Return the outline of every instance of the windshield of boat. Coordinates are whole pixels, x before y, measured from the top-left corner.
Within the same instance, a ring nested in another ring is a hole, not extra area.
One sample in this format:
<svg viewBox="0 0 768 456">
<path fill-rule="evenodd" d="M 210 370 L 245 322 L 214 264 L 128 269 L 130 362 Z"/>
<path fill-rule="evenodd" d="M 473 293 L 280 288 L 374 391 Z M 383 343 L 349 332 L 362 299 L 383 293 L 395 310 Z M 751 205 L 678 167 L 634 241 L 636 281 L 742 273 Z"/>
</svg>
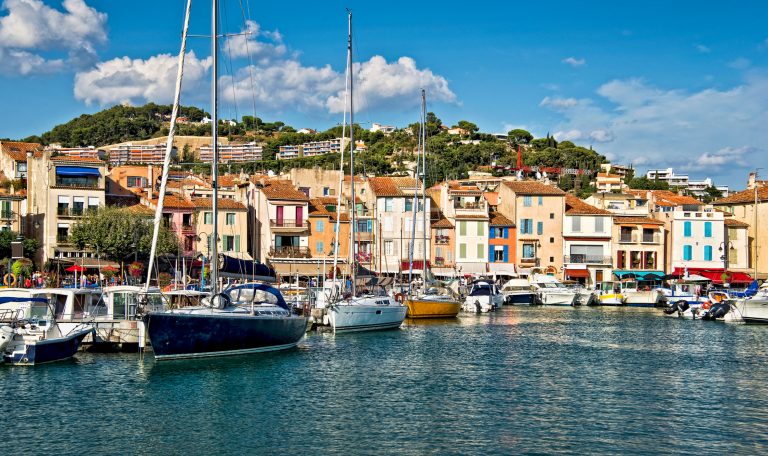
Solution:
<svg viewBox="0 0 768 456">
<path fill-rule="evenodd" d="M 470 296 L 488 296 L 491 294 L 492 290 L 491 286 L 486 283 L 480 283 L 474 285 L 470 293 Z"/>
<path fill-rule="evenodd" d="M 556 282 L 550 282 L 548 283 L 541 283 L 538 285 L 542 288 L 553 289 L 562 289 L 566 288 L 564 284 Z"/>
<path fill-rule="evenodd" d="M 245 304 L 250 305 L 251 303 L 258 304 L 265 304 L 276 305 L 279 303 L 276 295 L 268 291 L 244 287 L 235 289 L 229 292 L 229 294 L 233 304 Z"/>
</svg>

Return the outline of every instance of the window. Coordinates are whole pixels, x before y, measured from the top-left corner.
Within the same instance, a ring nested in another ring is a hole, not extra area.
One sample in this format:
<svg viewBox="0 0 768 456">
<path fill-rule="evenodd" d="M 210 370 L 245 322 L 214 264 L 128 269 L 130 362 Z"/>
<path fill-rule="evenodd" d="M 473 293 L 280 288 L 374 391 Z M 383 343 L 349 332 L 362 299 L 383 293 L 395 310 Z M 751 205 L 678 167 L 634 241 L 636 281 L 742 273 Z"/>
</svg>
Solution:
<svg viewBox="0 0 768 456">
<path fill-rule="evenodd" d="M 393 205 L 394 199 L 392 198 L 385 198 L 384 201 L 384 212 L 393 212 Z"/>
<path fill-rule="evenodd" d="M 523 199 L 523 203 L 524 207 L 531 207 L 532 205 L 532 197 L 530 196 L 524 196 Z"/>
<path fill-rule="evenodd" d="M 145 187 L 145 179 L 144 177 L 136 176 L 128 176 L 127 179 L 127 187 L 130 188 Z"/>
<path fill-rule="evenodd" d="M 712 222 L 707 221 L 707 222 L 704 223 L 704 236 L 709 238 L 712 237 Z"/>
<path fill-rule="evenodd" d="M 712 246 L 706 245 L 708 246 L 704 246 L 704 260 L 707 261 L 712 261 Z M 711 222 L 706 222 L 709 223 Z"/>
<path fill-rule="evenodd" d="M 554 219 L 555 218 L 554 215 L 555 215 L 554 213 L 550 213 L 549 216 L 550 219 Z"/>
<path fill-rule="evenodd" d="M 324 222 L 323 220 L 319 220 L 316 224 L 316 232 L 320 233 L 324 232 Z"/>
<path fill-rule="evenodd" d="M 384 242 L 384 251 L 385 255 L 393 255 L 394 253 L 394 242 L 390 240 Z"/>
<path fill-rule="evenodd" d="M 550 256 L 549 258 L 549 262 L 552 263 L 554 262 L 554 257 Z"/>
<path fill-rule="evenodd" d="M 97 197 L 88 197 L 88 209 L 92 209 L 93 210 L 98 208 L 99 206 L 99 198 Z"/>
<path fill-rule="evenodd" d="M 543 222 L 539 221 L 538 223 L 537 221 L 537 233 L 538 235 L 542 235 L 543 233 Z"/>
<path fill-rule="evenodd" d="M 235 225 L 235 213 L 226 213 L 226 225 Z"/>
<path fill-rule="evenodd" d="M 531 219 L 521 219 L 519 224 L 519 228 L 520 234 L 533 234 L 533 220 Z"/>
<path fill-rule="evenodd" d="M 550 237 L 549 241 L 550 243 L 554 243 L 555 242 L 555 238 L 554 237 Z"/>
<path fill-rule="evenodd" d="M 322 192 L 323 196 L 329 196 L 330 194 L 330 188 L 328 187 L 323 187 Z"/>
<path fill-rule="evenodd" d="M 467 222 L 465 221 L 460 221 L 459 224 L 459 234 L 463 236 L 466 236 L 467 232 Z"/>
<path fill-rule="evenodd" d="M 413 209 L 413 198 L 409 198 L 405 200 L 405 211 L 410 213 Z M 416 200 L 418 201 L 417 211 L 423 211 L 423 204 L 421 200 L 421 199 Z"/>
<path fill-rule="evenodd" d="M 525 259 L 531 259 L 535 258 L 535 245 L 532 243 L 524 243 L 522 247 L 523 247 L 522 252 L 522 258 Z"/>
<path fill-rule="evenodd" d="M 316 251 L 319 255 L 320 254 L 324 253 L 324 242 L 322 241 L 317 241 L 316 244 Z"/>
<path fill-rule="evenodd" d="M 508 250 L 508 246 L 492 246 L 492 262 L 507 262 L 508 260 L 507 254 Z"/>
<path fill-rule="evenodd" d="M 358 220 L 357 223 L 357 232 L 362 233 L 369 233 L 373 231 L 372 228 L 372 223 L 373 221 L 369 219 L 370 220 Z M 410 226 L 409 224 L 409 228 L 410 230 Z M 410 220 L 407 221 L 410 222 Z"/>
<path fill-rule="evenodd" d="M 579 216 L 574 216 L 572 217 L 571 218 L 571 228 L 573 232 L 581 232 L 581 217 Z"/>
<path fill-rule="evenodd" d="M 604 218 L 602 217 L 596 217 L 595 220 L 595 232 L 600 233 L 604 232 Z"/>
<path fill-rule="evenodd" d="M 480 243 L 478 244 L 477 245 L 477 254 L 476 258 L 480 259 L 484 259 L 485 255 L 485 248 L 484 244 Z"/>
<path fill-rule="evenodd" d="M 543 196 L 538 196 L 538 204 L 539 206 L 543 206 Z"/>
<path fill-rule="evenodd" d="M 692 260 L 692 246 L 690 245 L 684 245 L 683 252 L 683 260 L 687 261 Z"/>
<path fill-rule="evenodd" d="M 480 221 L 478 221 L 477 224 L 477 235 L 479 236 L 483 236 L 485 235 L 484 222 Z"/>
<path fill-rule="evenodd" d="M 228 252 L 235 251 L 239 251 L 239 235 L 226 235 L 222 237 L 223 243 L 222 247 L 224 251 Z"/>
<path fill-rule="evenodd" d="M 466 257 L 466 249 L 467 245 L 464 243 L 460 243 L 459 246 L 459 259 L 465 259 Z"/>
<path fill-rule="evenodd" d="M 75 215 L 82 215 L 84 210 L 85 198 L 86 197 L 81 197 L 75 196 L 74 198 L 73 196 L 73 201 L 72 214 Z"/>
<path fill-rule="evenodd" d="M 625 268 L 626 260 L 626 251 L 620 250 L 617 253 L 616 268 L 619 269 L 623 269 Z"/>
<path fill-rule="evenodd" d="M 212 218 L 212 212 L 204 212 L 204 224 L 206 224 L 210 225 L 213 223 Z"/>
<path fill-rule="evenodd" d="M 627 243 L 633 242 L 632 237 L 632 233 L 633 229 L 630 227 L 621 227 L 620 230 L 620 242 Z"/>
<path fill-rule="evenodd" d="M 690 221 L 686 221 L 685 223 L 684 221 L 684 237 L 691 237 L 692 235 L 692 228 L 691 223 Z"/>
</svg>

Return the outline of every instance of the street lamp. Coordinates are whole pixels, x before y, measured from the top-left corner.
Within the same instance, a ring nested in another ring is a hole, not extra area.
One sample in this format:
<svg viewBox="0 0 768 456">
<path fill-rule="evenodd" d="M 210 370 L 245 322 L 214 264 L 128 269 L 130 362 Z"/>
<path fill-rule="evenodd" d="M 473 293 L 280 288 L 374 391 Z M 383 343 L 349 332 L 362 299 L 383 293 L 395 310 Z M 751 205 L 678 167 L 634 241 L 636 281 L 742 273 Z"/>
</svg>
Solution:
<svg viewBox="0 0 768 456">
<path fill-rule="evenodd" d="M 730 241 L 724 241 L 720 243 L 718 250 L 722 253 L 720 258 L 723 262 L 726 273 L 728 269 L 729 255 L 730 249 L 734 249 L 733 243 Z"/>
</svg>

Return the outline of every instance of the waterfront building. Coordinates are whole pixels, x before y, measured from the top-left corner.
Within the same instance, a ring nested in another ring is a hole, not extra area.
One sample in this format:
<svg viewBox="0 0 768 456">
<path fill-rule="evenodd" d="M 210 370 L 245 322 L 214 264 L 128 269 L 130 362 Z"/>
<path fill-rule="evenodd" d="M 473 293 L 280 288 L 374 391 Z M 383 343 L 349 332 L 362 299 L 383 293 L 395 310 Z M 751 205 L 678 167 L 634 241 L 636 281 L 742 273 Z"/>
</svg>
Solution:
<svg viewBox="0 0 768 456">
<path fill-rule="evenodd" d="M 448 219 L 439 214 L 440 218 L 431 224 L 432 266 L 432 272 L 435 276 L 446 277 L 456 277 L 456 265 L 454 256 L 455 248 L 455 227 Z"/>
<path fill-rule="evenodd" d="M 612 249 L 613 273 L 617 278 L 621 278 L 631 273 L 638 277 L 650 274 L 660 277 L 665 273 L 664 257 L 665 253 L 665 222 L 645 216 L 631 216 L 617 215 L 613 217 L 612 238 Z M 611 276 L 605 276 L 606 280 Z"/>
<path fill-rule="evenodd" d="M 95 265 L 95 252 L 89 249 L 79 249 L 72 244 L 69 237 L 73 226 L 80 221 L 87 212 L 105 206 L 105 187 L 106 163 L 98 159 L 78 158 L 62 156 L 52 157 L 49 150 L 29 159 L 27 223 L 35 227 L 34 233 L 41 245 L 38 261 L 42 263 L 50 259 L 69 261 L 74 258 L 88 258 L 82 262 L 87 268 L 89 264 Z"/>
<path fill-rule="evenodd" d="M 562 277 L 563 257 L 563 221 L 565 206 L 565 192 L 554 186 L 535 181 L 519 181 L 503 180 L 499 188 L 499 212 L 516 223 L 517 233 L 516 264 L 519 270 L 529 272 L 534 267 L 544 272 Z"/>
<path fill-rule="evenodd" d="M 500 213 L 496 212 L 489 212 L 488 258 L 489 265 L 488 270 L 489 274 L 496 276 L 502 276 L 511 277 L 516 276 L 515 261 L 516 263 L 517 232 L 515 224 L 509 219 Z M 488 193 L 483 193 L 487 203 L 487 197 Z"/>
<path fill-rule="evenodd" d="M 196 207 L 190 200 L 181 195 L 166 192 L 163 203 L 162 223 L 172 231 L 174 232 L 180 242 L 181 253 L 185 256 L 191 256 L 195 254 L 197 238 L 196 224 L 195 223 Z M 141 195 L 141 204 L 155 211 L 159 201 L 157 192 L 153 192 Z"/>
<path fill-rule="evenodd" d="M 146 165 L 122 165 L 108 170 L 106 177 L 106 195 L 111 199 L 125 198 L 127 202 L 131 198 L 135 199 L 139 195 L 151 190 L 158 180 L 162 172 L 162 168 L 158 166 Z"/>
<path fill-rule="evenodd" d="M 750 224 L 736 219 L 732 214 L 726 213 L 724 218 L 725 232 L 725 237 L 722 245 L 718 247 L 718 254 L 724 263 L 724 268 L 729 271 L 753 274 L 754 271 L 750 269 L 751 258 L 750 257 L 750 239 L 749 232 Z"/>
<path fill-rule="evenodd" d="M 454 240 L 455 249 L 453 253 L 457 275 L 474 274 L 487 274 L 489 253 L 488 247 L 489 225 L 488 206 L 483 196 L 483 191 L 476 185 L 459 181 L 442 182 L 432 193 L 435 200 L 443 215 L 454 228 Z"/>
<path fill-rule="evenodd" d="M 565 195 L 565 208 L 562 231 L 563 235 L 563 275 L 564 279 L 574 280 L 591 287 L 600 282 L 611 278 L 612 260 L 612 224 L 613 214 L 606 210 L 589 205 L 575 196 L 569 194 Z"/>
<path fill-rule="evenodd" d="M 41 156 L 42 146 L 37 143 L 31 143 L 11 141 L 0 141 L 0 170 L 6 178 L 11 180 L 27 178 L 28 168 L 27 160 L 33 156 Z"/>
<path fill-rule="evenodd" d="M 217 226 L 219 238 L 218 251 L 227 255 L 242 259 L 253 259 L 247 252 L 248 224 L 248 209 L 244 204 L 229 198 L 219 198 Z M 194 209 L 194 217 L 187 219 L 182 219 L 182 223 L 189 223 L 180 227 L 182 231 L 181 246 L 184 256 L 193 256 L 199 253 L 204 253 L 209 259 L 212 248 L 213 217 L 212 208 L 213 198 L 199 197 L 189 199 Z"/>
<path fill-rule="evenodd" d="M 748 258 L 748 268 L 753 274 L 756 269 L 759 278 L 764 279 L 768 278 L 768 184 L 763 183 L 755 180 L 754 175 L 750 175 L 749 187 L 745 190 L 733 193 L 727 197 L 717 200 L 713 204 L 716 208 L 730 213 L 734 220 L 747 224 L 749 249 Z"/>
<path fill-rule="evenodd" d="M 346 275 L 349 271 L 348 267 L 350 232 L 348 200 L 343 206 L 340 213 L 340 218 L 337 218 L 337 198 L 333 197 L 310 199 L 309 210 L 309 244 L 310 256 L 314 261 L 304 266 L 304 270 L 296 272 L 305 275 L 320 277 L 331 275 L 333 262 L 334 249 L 338 249 L 338 272 Z M 339 220 L 339 234 L 337 243 L 335 230 L 337 220 Z"/>
<path fill-rule="evenodd" d="M 13 231 L 31 237 L 35 235 L 31 231 L 34 227 L 26 223 L 27 219 L 27 201 L 25 189 L 15 189 L 11 187 L 7 189 L 0 187 L 0 231 Z"/>
</svg>

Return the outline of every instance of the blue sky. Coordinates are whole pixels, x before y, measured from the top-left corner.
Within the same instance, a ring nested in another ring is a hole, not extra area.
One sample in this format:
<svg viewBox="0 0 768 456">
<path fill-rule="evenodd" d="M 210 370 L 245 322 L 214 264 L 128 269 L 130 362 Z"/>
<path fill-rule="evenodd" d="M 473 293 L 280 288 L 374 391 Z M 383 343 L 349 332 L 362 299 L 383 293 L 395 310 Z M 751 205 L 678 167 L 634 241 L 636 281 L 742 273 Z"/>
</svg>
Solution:
<svg viewBox="0 0 768 456">
<path fill-rule="evenodd" d="M 418 87 L 427 88 L 430 108 L 448 125 L 465 118 L 478 124 L 484 132 L 501 132 L 520 126 L 541 137 L 548 132 L 586 147 L 590 145 L 618 163 L 633 163 L 639 168 L 671 166 L 696 178 L 712 176 L 717 183 L 743 188 L 748 171 L 766 160 L 768 137 L 768 9 L 762 1 L 741 1 L 726 5 L 697 2 L 648 2 L 630 7 L 627 2 L 492 2 L 464 3 L 328 1 L 252 2 L 244 24 L 239 0 L 222 0 L 222 29 L 229 32 L 250 31 L 247 46 L 242 36 L 224 43 L 221 114 L 227 118 L 255 113 L 267 121 L 281 120 L 293 126 L 323 129 L 339 123 L 345 56 L 346 6 L 355 12 L 356 120 L 404 126 L 418 118 Z M 17 138 L 39 133 L 84 112 L 94 112 L 117 103 L 167 102 L 172 98 L 174 69 L 183 15 L 184 0 L 116 2 L 112 0 L 0 0 L 0 100 L 0 137 Z M 210 66 L 208 40 L 191 37 L 182 103 L 207 107 Z M 194 1 L 191 33 L 206 34 L 210 27 L 210 1 Z"/>
</svg>

